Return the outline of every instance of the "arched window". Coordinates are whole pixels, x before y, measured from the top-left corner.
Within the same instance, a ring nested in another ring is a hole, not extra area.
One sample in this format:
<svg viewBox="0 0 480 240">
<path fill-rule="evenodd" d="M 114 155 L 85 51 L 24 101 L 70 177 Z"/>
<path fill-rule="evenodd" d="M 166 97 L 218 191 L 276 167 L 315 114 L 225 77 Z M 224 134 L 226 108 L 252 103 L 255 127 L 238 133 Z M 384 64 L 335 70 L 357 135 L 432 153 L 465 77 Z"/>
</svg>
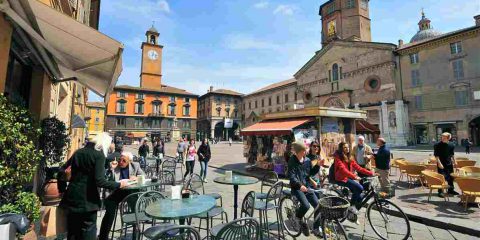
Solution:
<svg viewBox="0 0 480 240">
<path fill-rule="evenodd" d="M 332 81 L 338 81 L 339 77 L 339 71 L 338 64 L 333 64 L 332 69 Z"/>
<path fill-rule="evenodd" d="M 184 105 L 183 108 L 183 115 L 185 116 L 189 116 L 190 114 L 190 105 Z"/>
<path fill-rule="evenodd" d="M 168 113 L 170 116 L 174 116 L 176 115 L 175 110 L 176 106 L 175 104 L 171 104 L 169 105 L 168 106 Z"/>
<path fill-rule="evenodd" d="M 154 100 L 156 101 L 152 101 L 152 113 L 155 114 L 160 114 L 161 112 L 161 106 L 162 102 L 158 100 Z"/>
<path fill-rule="evenodd" d="M 152 44 L 156 44 L 156 39 L 155 35 L 151 35 L 150 39 L 150 43 Z"/>
<path fill-rule="evenodd" d="M 116 103 L 116 112 L 119 113 L 125 113 L 126 111 L 126 101 L 124 100 L 118 100 Z"/>
<path fill-rule="evenodd" d="M 144 103 L 140 101 L 138 102 L 136 102 L 135 105 L 135 113 L 138 114 L 143 114 L 144 112 Z"/>
</svg>

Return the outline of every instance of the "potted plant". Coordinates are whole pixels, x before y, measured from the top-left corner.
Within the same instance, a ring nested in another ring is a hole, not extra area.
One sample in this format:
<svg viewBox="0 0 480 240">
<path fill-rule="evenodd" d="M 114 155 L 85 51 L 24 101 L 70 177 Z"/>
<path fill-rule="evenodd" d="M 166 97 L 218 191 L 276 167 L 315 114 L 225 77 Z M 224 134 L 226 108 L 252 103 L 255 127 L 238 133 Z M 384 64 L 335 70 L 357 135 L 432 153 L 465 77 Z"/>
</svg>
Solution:
<svg viewBox="0 0 480 240">
<path fill-rule="evenodd" d="M 34 174 L 42 157 L 42 152 L 36 148 L 37 136 L 41 134 L 40 129 L 36 127 L 27 109 L 11 103 L 0 93 L 0 213 L 7 213 L 11 212 L 24 214 L 33 223 L 38 220 L 40 214 L 39 210 L 40 206 L 38 199 L 35 194 L 31 192 Z"/>
<path fill-rule="evenodd" d="M 67 133 L 65 123 L 54 117 L 43 119 L 41 123 L 42 134 L 40 136 L 39 140 L 40 148 L 43 153 L 43 161 L 45 168 L 45 183 L 43 188 L 42 201 L 44 205 L 55 205 L 60 201 L 61 195 L 58 190 L 57 175 L 61 164 L 64 160 L 66 147 L 69 142 L 69 137 Z"/>
</svg>

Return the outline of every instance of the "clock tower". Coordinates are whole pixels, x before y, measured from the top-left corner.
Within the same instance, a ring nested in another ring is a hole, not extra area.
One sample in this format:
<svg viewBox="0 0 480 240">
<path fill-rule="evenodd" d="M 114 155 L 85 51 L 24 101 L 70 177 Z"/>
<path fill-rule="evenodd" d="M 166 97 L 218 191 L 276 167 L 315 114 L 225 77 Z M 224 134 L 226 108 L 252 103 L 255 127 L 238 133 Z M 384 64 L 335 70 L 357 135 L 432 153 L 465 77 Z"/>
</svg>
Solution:
<svg viewBox="0 0 480 240">
<path fill-rule="evenodd" d="M 146 33 L 146 41 L 142 43 L 141 47 L 142 51 L 142 59 L 140 79 L 140 87 L 144 88 L 157 89 L 161 89 L 162 83 L 162 54 L 163 46 L 158 44 L 159 35 L 160 35 L 153 25 Z"/>
</svg>

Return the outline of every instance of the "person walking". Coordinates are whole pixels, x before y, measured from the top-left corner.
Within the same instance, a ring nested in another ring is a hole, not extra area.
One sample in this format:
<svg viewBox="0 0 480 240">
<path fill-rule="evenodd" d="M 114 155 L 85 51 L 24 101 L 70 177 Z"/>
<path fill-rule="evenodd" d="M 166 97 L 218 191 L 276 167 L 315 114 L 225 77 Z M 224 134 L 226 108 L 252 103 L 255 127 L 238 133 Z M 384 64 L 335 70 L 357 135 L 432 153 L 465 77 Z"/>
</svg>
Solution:
<svg viewBox="0 0 480 240">
<path fill-rule="evenodd" d="M 195 141 L 192 139 L 191 139 L 186 151 L 187 153 L 185 164 L 186 164 L 186 171 L 184 175 L 184 179 L 185 178 L 190 174 L 193 174 L 194 167 L 195 161 L 195 157 L 197 154 L 196 146 L 195 145 Z"/>
<path fill-rule="evenodd" d="M 96 240 L 97 218 L 97 212 L 101 207 L 101 201 L 98 188 L 106 188 L 111 190 L 115 190 L 127 186 L 125 181 L 116 182 L 114 181 L 108 181 L 105 177 L 105 159 L 106 151 L 99 151 L 107 148 L 112 139 L 107 133 L 102 133 L 86 144 L 84 148 L 77 150 L 67 162 L 64 167 L 66 173 L 70 172 L 71 176 L 69 180 L 69 184 L 61 200 L 60 207 L 64 208 L 67 212 L 67 239 L 84 240 Z"/>
<path fill-rule="evenodd" d="M 470 154 L 471 147 L 473 143 L 469 140 L 469 138 L 468 138 L 466 139 L 465 140 L 465 152 L 466 154 Z"/>
<path fill-rule="evenodd" d="M 138 153 L 140 157 L 140 163 L 141 167 L 145 168 L 146 166 L 146 158 L 150 152 L 150 150 L 148 144 L 148 140 L 146 139 L 144 139 L 141 146 L 140 147 L 138 151 Z"/>
<path fill-rule="evenodd" d="M 442 174 L 445 178 L 449 185 L 448 194 L 455 195 L 459 195 L 454 189 L 453 178 L 451 175 L 454 171 L 454 167 L 456 166 L 456 162 L 454 156 L 454 152 L 455 146 L 450 142 L 451 134 L 447 132 L 443 132 L 441 136 L 441 141 L 434 145 L 434 155 L 437 161 L 438 173 Z M 439 188 L 438 192 L 438 196 L 444 198 L 443 190 Z"/>
<path fill-rule="evenodd" d="M 111 162 L 111 167 L 107 175 L 108 179 L 113 181 L 132 180 L 132 181 L 136 180 L 138 175 L 146 175 L 141 168 L 139 163 L 133 161 L 133 154 L 130 152 L 123 152 L 118 162 L 115 161 Z M 108 240 L 108 235 L 113 224 L 118 205 L 122 200 L 132 192 L 124 190 L 117 190 L 111 193 L 104 201 L 105 209 L 105 214 L 102 220 L 99 237 L 99 240 Z M 132 209 L 134 207 L 134 203 L 128 203 Z"/>
<path fill-rule="evenodd" d="M 376 142 L 376 143 L 379 148 L 376 154 L 374 154 L 374 157 L 376 169 L 375 169 L 377 174 L 378 172 L 380 184 L 382 188 L 387 187 L 390 183 L 389 179 L 389 175 L 391 155 L 390 151 L 386 146 L 386 142 L 384 138 L 378 138 Z"/>
<path fill-rule="evenodd" d="M 369 169 L 368 168 L 367 166 L 371 166 L 370 165 L 371 158 L 373 154 L 372 148 L 369 145 L 365 144 L 365 141 L 363 136 L 359 136 L 358 139 L 358 144 L 355 145 L 352 150 L 352 154 L 353 158 L 357 163 L 360 167 Z M 359 174 L 360 177 L 363 177 L 363 174 Z"/>
<path fill-rule="evenodd" d="M 165 154 L 165 144 L 163 140 L 157 140 L 156 145 L 154 146 L 153 153 L 154 157 L 155 155 L 156 161 L 156 169 L 157 175 L 159 172 L 159 167 L 162 161 Z"/>
<path fill-rule="evenodd" d="M 206 178 L 207 176 L 208 163 L 211 157 L 211 152 L 209 143 L 207 138 L 205 138 L 200 146 L 198 150 L 198 158 L 201 167 L 200 176 L 206 184 L 208 182 Z"/>
<path fill-rule="evenodd" d="M 184 141 L 182 137 L 181 139 L 180 137 L 179 142 L 177 146 L 177 154 L 179 158 L 179 159 L 182 163 L 183 165 L 184 159 L 184 152 L 186 147 L 186 143 Z"/>
</svg>

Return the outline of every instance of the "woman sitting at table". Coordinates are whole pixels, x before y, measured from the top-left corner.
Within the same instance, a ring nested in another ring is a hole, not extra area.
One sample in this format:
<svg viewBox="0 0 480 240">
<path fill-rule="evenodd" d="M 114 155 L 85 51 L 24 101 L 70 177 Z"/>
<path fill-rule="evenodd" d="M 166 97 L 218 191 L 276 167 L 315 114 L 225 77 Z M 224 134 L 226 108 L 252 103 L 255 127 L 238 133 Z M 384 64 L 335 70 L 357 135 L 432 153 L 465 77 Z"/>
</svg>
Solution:
<svg viewBox="0 0 480 240">
<path fill-rule="evenodd" d="M 111 161 L 111 168 L 107 176 L 111 180 L 119 181 L 125 179 L 136 180 L 138 175 L 145 175 L 143 171 L 140 167 L 140 164 L 132 161 L 134 155 L 130 152 L 122 152 L 119 162 Z M 118 204 L 128 195 L 133 192 L 125 190 L 115 191 L 104 200 L 104 204 L 106 212 L 101 225 L 99 239 L 104 240 L 108 239 L 108 235 L 111 228 L 113 224 Z"/>
</svg>

